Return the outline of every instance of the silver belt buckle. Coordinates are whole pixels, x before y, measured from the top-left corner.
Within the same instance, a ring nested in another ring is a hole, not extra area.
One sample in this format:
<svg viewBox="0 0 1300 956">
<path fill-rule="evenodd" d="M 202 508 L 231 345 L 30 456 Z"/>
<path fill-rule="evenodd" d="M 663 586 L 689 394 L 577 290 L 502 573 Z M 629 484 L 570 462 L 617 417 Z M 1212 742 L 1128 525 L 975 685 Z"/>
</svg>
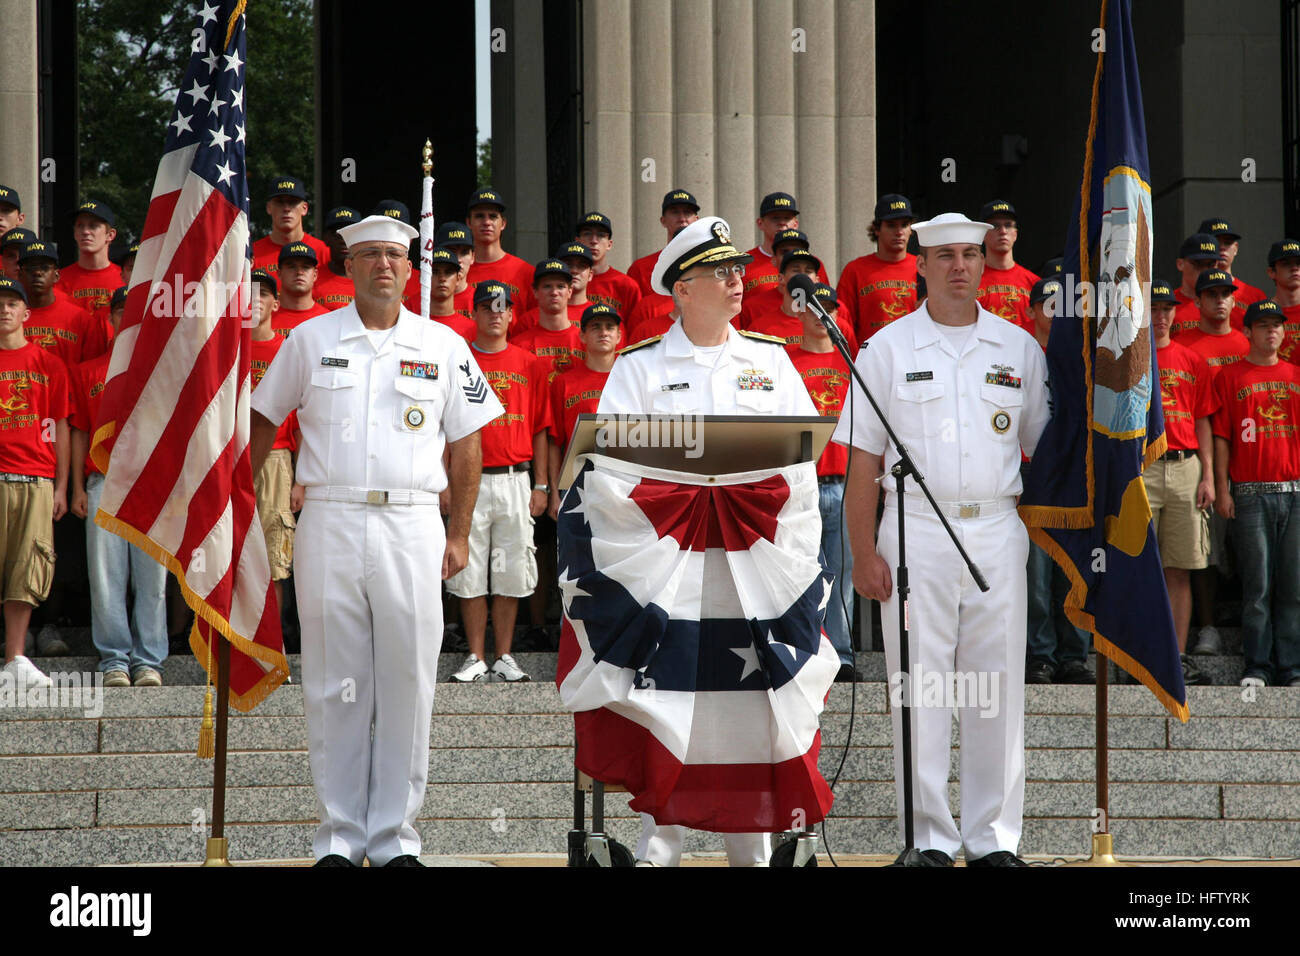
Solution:
<svg viewBox="0 0 1300 956">
<path fill-rule="evenodd" d="M 388 492 L 384 490 L 368 490 L 366 494 L 366 504 L 386 504 L 388 500 Z"/>
<path fill-rule="evenodd" d="M 980 504 L 964 504 L 959 506 L 959 518 L 971 518 L 978 517 L 980 512 Z"/>
</svg>

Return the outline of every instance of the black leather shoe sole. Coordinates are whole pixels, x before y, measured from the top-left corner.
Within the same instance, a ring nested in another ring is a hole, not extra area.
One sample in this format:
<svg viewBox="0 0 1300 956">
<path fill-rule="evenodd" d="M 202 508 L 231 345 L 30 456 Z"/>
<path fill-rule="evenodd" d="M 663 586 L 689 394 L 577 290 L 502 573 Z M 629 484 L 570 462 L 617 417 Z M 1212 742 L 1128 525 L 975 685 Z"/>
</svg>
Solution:
<svg viewBox="0 0 1300 956">
<path fill-rule="evenodd" d="M 1027 863 L 1014 854 L 1007 851 L 996 851 L 983 857 L 966 861 L 966 867 L 1029 867 Z"/>
<path fill-rule="evenodd" d="M 314 862 L 314 867 L 324 867 L 355 868 L 355 864 L 345 857 L 338 854 L 330 854 Z"/>
<path fill-rule="evenodd" d="M 424 867 L 417 857 L 410 855 L 399 855 L 383 865 L 385 868 L 392 867 Z"/>
</svg>

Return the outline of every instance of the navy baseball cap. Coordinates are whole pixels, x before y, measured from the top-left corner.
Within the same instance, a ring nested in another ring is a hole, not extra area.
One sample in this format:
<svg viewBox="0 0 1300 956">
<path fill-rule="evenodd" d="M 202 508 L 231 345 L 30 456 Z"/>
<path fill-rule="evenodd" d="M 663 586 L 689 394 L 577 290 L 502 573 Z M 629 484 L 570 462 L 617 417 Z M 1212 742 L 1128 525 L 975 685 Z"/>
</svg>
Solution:
<svg viewBox="0 0 1300 956">
<path fill-rule="evenodd" d="M 458 273 L 461 269 L 460 261 L 458 256 L 448 248 L 435 248 L 429 255 L 430 264 L 438 264 L 449 265 Z"/>
<path fill-rule="evenodd" d="M 792 195 L 782 192 L 775 192 L 765 195 L 760 203 L 759 216 L 764 216 L 771 212 L 782 212 L 794 215 L 798 214 L 796 200 Z"/>
<path fill-rule="evenodd" d="M 1300 258 L 1300 241 L 1293 239 L 1283 239 L 1271 244 L 1268 256 L 1268 266 L 1273 266 L 1280 260 L 1286 258 Z M 0 240 L 0 245 L 7 244 L 12 231 L 6 234 L 3 240 Z"/>
<path fill-rule="evenodd" d="M 479 205 L 489 205 L 496 206 L 504 213 L 507 207 L 501 194 L 490 185 L 476 190 L 469 197 L 466 208 L 470 210 Z"/>
<path fill-rule="evenodd" d="M 111 229 L 116 227 L 116 217 L 112 210 L 104 203 L 92 199 L 81 202 L 73 214 L 73 219 L 82 214 L 89 214 L 104 221 Z"/>
<path fill-rule="evenodd" d="M 1285 314 L 1277 302 L 1270 299 L 1266 299 L 1253 302 L 1246 308 L 1242 321 L 1245 327 L 1250 327 L 1254 322 L 1264 319 L 1284 323 L 1286 318 Z"/>
<path fill-rule="evenodd" d="M 304 201 L 308 198 L 304 183 L 301 179 L 291 176 L 279 176 L 272 182 L 268 196 L 268 200 L 281 196 L 287 196 Z"/>
<path fill-rule="evenodd" d="M 1222 218 L 1212 218 L 1202 221 L 1197 230 L 1198 233 L 1211 234 L 1220 238 L 1225 238 L 1233 241 L 1241 239 L 1241 234 L 1232 229 L 1227 220 Z"/>
<path fill-rule="evenodd" d="M 810 249 L 810 242 L 806 234 L 800 230 L 791 228 L 778 232 L 775 236 L 772 243 L 774 253 L 778 246 L 786 243 L 793 242 L 797 243 L 799 247 L 805 250 Z"/>
<path fill-rule="evenodd" d="M 250 278 L 251 282 L 260 283 L 269 287 L 272 294 L 278 297 L 278 283 L 274 275 L 264 269 L 253 269 Z"/>
<path fill-rule="evenodd" d="M 289 259 L 295 258 L 308 260 L 314 265 L 318 264 L 318 257 L 316 251 L 308 244 L 304 242 L 294 242 L 283 245 L 280 249 L 277 262 L 282 263 Z"/>
<path fill-rule="evenodd" d="M 533 282 L 535 286 L 544 277 L 550 275 L 561 276 L 567 280 L 572 278 L 569 267 L 563 262 L 558 259 L 546 259 L 536 264 L 534 271 Z"/>
<path fill-rule="evenodd" d="M 119 266 L 119 267 L 125 264 L 127 260 L 133 258 L 138 254 L 140 243 L 136 242 L 124 247 L 115 242 L 116 249 L 110 248 L 110 261 Z"/>
<path fill-rule="evenodd" d="M 600 319 L 607 319 L 621 324 L 621 317 L 615 309 L 604 303 L 594 303 L 585 309 L 580 319 L 580 330 L 585 330 L 589 322 Z"/>
<path fill-rule="evenodd" d="M 664 195 L 661 206 L 661 214 L 666 212 L 669 207 L 676 205 L 685 205 L 691 207 L 697 214 L 700 209 L 699 203 L 690 192 L 680 189 L 674 189 Z"/>
<path fill-rule="evenodd" d="M 472 301 L 474 306 L 487 302 L 495 302 L 499 301 L 508 306 L 512 304 L 512 299 L 510 287 L 498 281 L 486 281 L 478 284 L 475 289 Z"/>
<path fill-rule="evenodd" d="M 23 245 L 37 240 L 36 234 L 31 230 L 21 227 L 16 227 L 4 233 L 0 238 L 0 250 L 14 244 Z"/>
<path fill-rule="evenodd" d="M 338 206 L 328 212 L 324 225 L 325 229 L 336 229 L 340 227 L 360 222 L 363 218 L 357 209 L 347 206 Z"/>
<path fill-rule="evenodd" d="M 26 292 L 23 286 L 19 283 L 4 277 L 0 277 L 0 293 L 9 293 L 17 296 L 26 304 L 28 301 Z"/>
<path fill-rule="evenodd" d="M 457 221 L 448 221 L 438 228 L 435 237 L 435 247 L 473 247 L 473 240 L 469 229 L 464 223 Z"/>
<path fill-rule="evenodd" d="M 1234 291 L 1237 286 L 1232 276 L 1223 270 L 1210 269 L 1201 273 L 1197 278 L 1194 291 L 1198 294 L 1210 288 L 1227 288 Z"/>
<path fill-rule="evenodd" d="M 595 211 L 587 213 L 578 223 L 575 229 L 575 233 L 580 232 L 585 228 L 594 228 L 603 230 L 612 237 L 612 221 L 602 213 Z"/>
<path fill-rule="evenodd" d="M 901 194 L 886 194 L 879 197 L 874 209 L 873 219 L 881 221 L 903 218 L 912 219 L 916 218 L 909 199 Z"/>
<path fill-rule="evenodd" d="M 783 273 L 789 264 L 800 261 L 810 262 L 814 268 L 814 272 L 820 271 L 822 267 L 821 260 L 806 249 L 793 249 L 784 253 L 780 261 L 780 265 L 778 271 Z"/>
<path fill-rule="evenodd" d="M 14 207 L 16 210 L 21 211 L 21 200 L 18 191 L 10 187 L 4 185 L 0 185 L 0 205 L 8 205 Z"/>
<path fill-rule="evenodd" d="M 49 259 L 57 264 L 58 260 L 57 244 L 48 243 L 41 240 L 34 240 L 24 245 L 18 256 L 18 262 L 23 263 L 33 259 Z"/>
<path fill-rule="evenodd" d="M 1177 305 L 1178 301 L 1171 286 L 1168 281 L 1161 279 L 1154 279 L 1151 285 L 1151 303 L 1164 302 Z"/>
<path fill-rule="evenodd" d="M 1046 300 L 1052 297 L 1061 295 L 1062 289 L 1060 281 L 1054 276 L 1048 276 L 1038 280 L 1031 289 L 1029 303 L 1033 305 Z"/>
<path fill-rule="evenodd" d="M 372 211 L 372 215 L 380 215 L 395 219 L 407 225 L 414 226 L 409 208 L 403 203 L 394 199 L 386 199 L 380 201 Z"/>
<path fill-rule="evenodd" d="M 110 301 L 110 310 L 114 310 L 125 305 L 128 292 L 127 286 L 121 286 L 112 293 Z"/>
<path fill-rule="evenodd" d="M 1047 275 L 1061 275 L 1064 260 L 1062 256 L 1056 256 L 1045 261 L 1041 270 L 1042 274 Z"/>
<path fill-rule="evenodd" d="M 1186 238 L 1182 243 L 1179 250 L 1178 258 L 1196 261 L 1215 260 L 1219 259 L 1219 247 L 1217 239 L 1213 234 L 1199 232 Z"/>
<path fill-rule="evenodd" d="M 1001 216 L 1015 218 L 1016 214 L 1014 207 L 1009 201 L 997 199 L 985 203 L 981 208 L 976 220 L 987 222 L 992 216 Z"/>
<path fill-rule="evenodd" d="M 815 299 L 828 311 L 832 311 L 836 309 L 838 305 L 838 298 L 834 289 L 828 285 L 819 282 L 814 285 L 813 294 Z"/>
<path fill-rule="evenodd" d="M 556 251 L 554 255 L 555 259 L 581 258 L 589 265 L 594 264 L 594 258 L 590 248 L 583 244 L 575 241 L 561 245 Z"/>
</svg>

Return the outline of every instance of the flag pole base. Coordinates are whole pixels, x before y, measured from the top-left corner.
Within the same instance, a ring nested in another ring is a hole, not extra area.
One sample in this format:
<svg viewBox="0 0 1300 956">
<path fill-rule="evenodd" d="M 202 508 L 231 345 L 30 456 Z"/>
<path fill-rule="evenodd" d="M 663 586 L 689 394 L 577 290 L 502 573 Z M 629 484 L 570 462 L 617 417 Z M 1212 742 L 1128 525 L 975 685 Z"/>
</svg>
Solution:
<svg viewBox="0 0 1300 956">
<path fill-rule="evenodd" d="M 221 838 L 208 838 L 206 845 L 206 858 L 202 867 L 228 867 L 232 865 L 228 858 L 228 838 Z"/>
<path fill-rule="evenodd" d="M 1113 854 L 1112 834 L 1108 833 L 1094 833 L 1092 837 L 1092 853 L 1087 859 L 1063 864 L 1068 867 L 1129 867 L 1135 865 L 1119 861 Z"/>
</svg>

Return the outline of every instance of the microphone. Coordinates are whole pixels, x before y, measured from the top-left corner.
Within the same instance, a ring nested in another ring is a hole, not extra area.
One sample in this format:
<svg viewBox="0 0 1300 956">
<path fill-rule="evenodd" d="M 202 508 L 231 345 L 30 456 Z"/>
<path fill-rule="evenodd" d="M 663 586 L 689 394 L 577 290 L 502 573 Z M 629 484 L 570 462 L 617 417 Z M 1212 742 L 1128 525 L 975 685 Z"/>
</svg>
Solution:
<svg viewBox="0 0 1300 956">
<path fill-rule="evenodd" d="M 817 300 L 815 294 L 815 281 L 812 276 L 805 274 L 796 274 L 787 281 L 787 287 L 797 306 L 814 312 L 826 329 L 832 341 L 847 355 L 849 343 L 835 320 Z"/>
</svg>

